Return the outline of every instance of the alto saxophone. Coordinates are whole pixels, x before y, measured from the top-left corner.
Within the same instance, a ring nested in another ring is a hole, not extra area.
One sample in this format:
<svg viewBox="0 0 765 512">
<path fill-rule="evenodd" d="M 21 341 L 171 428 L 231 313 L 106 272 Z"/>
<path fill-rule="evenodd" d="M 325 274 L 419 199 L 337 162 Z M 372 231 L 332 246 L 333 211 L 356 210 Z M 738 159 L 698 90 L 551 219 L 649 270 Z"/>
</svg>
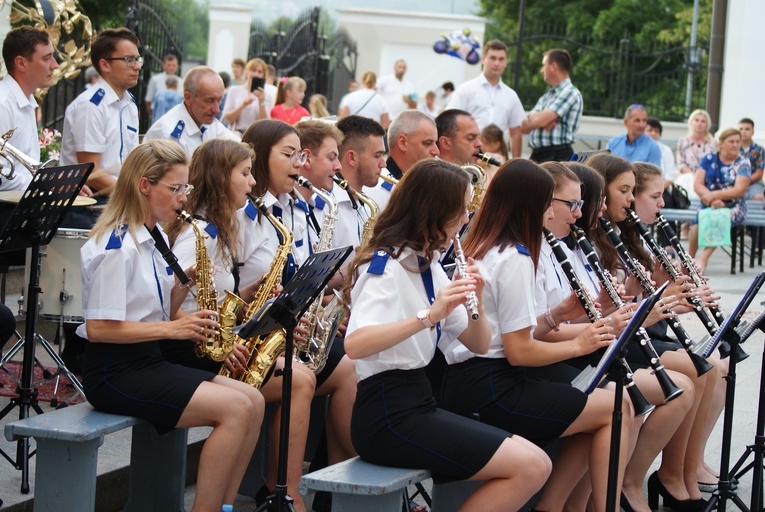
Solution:
<svg viewBox="0 0 765 512">
<path fill-rule="evenodd" d="M 309 324 L 306 341 L 297 344 L 294 359 L 297 362 L 304 364 L 316 374 L 320 373 L 324 367 L 339 327 L 347 315 L 347 310 L 337 290 L 335 290 L 333 297 L 326 307 L 322 307 L 323 292 L 312 304 L 306 314 Z M 311 190 L 325 201 L 329 208 L 323 219 L 318 245 L 315 251 L 320 252 L 331 249 L 335 224 L 338 214 L 338 207 L 337 202 L 331 194 L 312 185 L 310 181 L 300 176 L 295 176 L 296 181 L 299 185 Z"/>
<path fill-rule="evenodd" d="M 196 297 L 199 310 L 212 310 L 217 312 L 220 328 L 217 334 L 210 336 L 203 342 L 198 342 L 195 347 L 195 352 L 198 357 L 206 357 L 217 362 L 223 361 L 233 349 L 235 336 L 230 330 L 235 326 L 238 310 L 235 304 L 225 300 L 223 305 L 218 305 L 218 295 L 215 288 L 214 275 L 214 268 L 206 247 L 205 240 L 206 236 L 203 230 L 190 214 L 182 210 L 176 210 L 178 219 L 189 223 L 194 231 L 196 242 L 196 283 L 197 293 Z"/>
<path fill-rule="evenodd" d="M 469 213 L 473 213 L 478 210 L 481 204 L 485 186 L 486 179 L 486 175 L 484 170 L 478 166 L 471 164 L 461 165 L 460 167 L 471 175 L 471 178 L 473 189 L 472 199 L 468 208 Z"/>
<path fill-rule="evenodd" d="M 368 242 L 371 237 L 379 210 L 379 208 L 376 202 L 361 192 L 352 188 L 346 180 L 338 173 L 332 178 L 341 188 L 358 201 L 365 205 L 369 210 L 370 214 L 364 224 L 360 237 L 360 247 L 362 247 Z"/>
<path fill-rule="evenodd" d="M 389 174 L 386 169 L 386 172 L 381 172 L 380 177 L 382 180 L 392 185 L 398 185 L 399 181 L 400 180 L 394 177 L 390 174 Z"/>
<path fill-rule="evenodd" d="M 286 331 L 282 329 L 264 336 L 258 336 L 238 341 L 249 350 L 250 354 L 245 370 L 230 371 L 225 366 L 220 369 L 219 374 L 247 383 L 258 389 L 266 382 L 271 375 L 277 358 L 285 352 L 286 344 Z M 273 288 L 280 282 L 282 272 L 291 249 L 293 238 L 292 232 L 277 218 L 270 211 L 260 198 L 249 196 L 252 202 L 277 230 L 280 234 L 282 239 L 268 272 L 264 277 L 257 291 L 253 300 L 247 307 L 244 314 L 244 321 L 249 320 L 265 303 L 271 297 Z"/>
</svg>

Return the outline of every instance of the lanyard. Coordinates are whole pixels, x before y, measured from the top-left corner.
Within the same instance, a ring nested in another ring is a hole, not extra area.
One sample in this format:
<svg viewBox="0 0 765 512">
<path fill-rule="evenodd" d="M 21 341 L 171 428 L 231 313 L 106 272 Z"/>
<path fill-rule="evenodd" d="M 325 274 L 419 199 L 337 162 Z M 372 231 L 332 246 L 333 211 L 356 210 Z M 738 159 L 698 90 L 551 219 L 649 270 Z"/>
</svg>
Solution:
<svg viewBox="0 0 765 512">
<path fill-rule="evenodd" d="M 159 280 L 154 257 L 154 250 L 152 250 L 152 257 L 151 255 L 154 276 L 160 302 L 160 305 L 162 310 L 163 316 L 169 320 L 169 315 L 165 310 L 163 296 L 161 288 L 161 285 Z"/>
<path fill-rule="evenodd" d="M 421 274 L 422 281 L 425 289 L 430 306 L 435 302 L 435 294 L 433 278 L 430 266 L 428 266 Z M 441 326 L 439 321 L 434 328 L 436 328 L 437 336 L 436 346 L 437 346 L 441 336 Z M 422 258 L 418 258 L 420 265 L 425 264 L 425 260 Z"/>
</svg>

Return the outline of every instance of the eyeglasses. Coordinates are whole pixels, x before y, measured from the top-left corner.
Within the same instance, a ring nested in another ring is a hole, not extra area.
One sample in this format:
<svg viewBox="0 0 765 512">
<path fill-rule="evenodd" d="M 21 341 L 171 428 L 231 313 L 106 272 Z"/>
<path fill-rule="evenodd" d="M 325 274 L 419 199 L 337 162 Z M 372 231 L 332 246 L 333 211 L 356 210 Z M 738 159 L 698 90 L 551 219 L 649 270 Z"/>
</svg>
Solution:
<svg viewBox="0 0 765 512">
<path fill-rule="evenodd" d="M 103 60 L 111 61 L 120 60 L 124 61 L 127 67 L 132 68 L 138 63 L 138 66 L 142 66 L 145 60 L 141 57 L 129 56 L 123 57 L 114 57 L 106 58 Z"/>
<path fill-rule="evenodd" d="M 177 195 L 181 195 L 188 194 L 194 189 L 194 185 L 190 184 L 178 185 L 170 185 L 160 181 L 157 182 L 169 188 L 173 194 Z"/>
<path fill-rule="evenodd" d="M 296 149 L 289 153 L 281 153 L 285 156 L 290 158 L 290 162 L 294 165 L 302 165 L 306 163 L 307 157 L 307 152 L 300 150 Z"/>
<path fill-rule="evenodd" d="M 570 212 L 574 213 L 577 209 L 581 209 L 584 203 L 584 200 L 568 200 L 553 198 L 553 201 L 556 201 L 564 203 L 568 205 Z"/>
</svg>

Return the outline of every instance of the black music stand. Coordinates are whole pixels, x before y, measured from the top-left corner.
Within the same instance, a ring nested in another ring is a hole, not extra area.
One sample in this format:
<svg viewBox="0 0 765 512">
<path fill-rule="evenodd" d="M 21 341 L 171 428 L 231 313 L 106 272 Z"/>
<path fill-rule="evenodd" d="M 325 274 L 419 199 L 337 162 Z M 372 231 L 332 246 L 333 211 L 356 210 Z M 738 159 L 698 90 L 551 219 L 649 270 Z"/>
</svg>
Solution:
<svg viewBox="0 0 765 512">
<path fill-rule="evenodd" d="M 634 336 L 641 327 L 653 306 L 657 303 L 669 283 L 665 283 L 652 294 L 640 303 L 637 310 L 620 336 L 609 345 L 592 374 L 586 381 L 571 385 L 589 394 L 593 391 L 607 374 L 616 385 L 611 432 L 607 490 L 607 497 L 606 510 L 617 510 L 618 499 L 616 493 L 618 478 L 618 466 L 620 454 L 620 442 L 622 418 L 622 405 L 624 388 L 627 383 L 627 369 L 621 363 L 622 354 L 627 344 Z"/>
<path fill-rule="evenodd" d="M 0 419 L 5 417 L 14 407 L 19 406 L 19 419 L 28 418 L 30 406 L 39 414 L 44 413 L 37 403 L 37 390 L 32 388 L 33 382 L 35 339 L 35 325 L 37 314 L 38 296 L 40 292 L 39 281 L 40 246 L 50 242 L 95 165 L 91 163 L 68 166 L 39 169 L 0 233 L 0 252 L 30 248 L 32 253 L 30 277 L 27 293 L 28 300 L 21 382 L 16 391 L 19 396 L 11 399 L 10 403 L 0 412 Z M 29 456 L 29 438 L 23 438 L 17 442 L 17 452 L 15 461 L 0 449 L 0 453 L 17 469 L 22 471 L 21 492 L 26 495 L 29 491 Z"/>
<path fill-rule="evenodd" d="M 239 336 L 246 339 L 255 336 L 265 334 L 284 328 L 287 334 L 284 367 L 282 371 L 282 403 L 278 461 L 277 481 L 274 491 L 256 511 L 273 510 L 280 512 L 287 510 L 293 511 L 292 498 L 287 495 L 287 465 L 292 378 L 293 340 L 293 331 L 311 304 L 322 292 L 331 278 L 339 269 L 352 250 L 351 246 L 339 248 L 312 254 L 286 285 L 277 298 L 269 301 L 253 315 L 248 322 L 234 330 Z"/>
<path fill-rule="evenodd" d="M 751 303 L 765 282 L 765 271 L 756 276 L 738 304 L 720 327 L 703 353 L 708 357 L 723 339 L 731 345 L 728 374 L 724 377 L 727 383 L 724 409 L 722 441 L 720 471 L 717 488 L 709 499 L 705 508 L 705 512 L 710 512 L 716 509 L 720 512 L 725 512 L 727 500 L 732 500 L 740 510 L 745 511 L 749 510 L 737 494 L 737 484 L 732 474 L 736 471 L 730 469 L 730 454 L 732 441 L 733 419 L 736 378 L 736 369 L 739 358 L 739 353 L 736 349 L 740 342 L 740 337 L 735 328 L 740 321 L 743 314 Z M 755 468 L 755 478 L 759 472 L 760 483 L 753 481 L 752 494 L 752 502 L 754 507 L 755 501 L 761 493 L 762 485 L 762 451 L 759 451 L 759 468 Z M 758 412 L 758 433 L 765 431 L 762 415 Z M 762 449 L 762 435 L 757 442 Z M 759 397 L 763 398 L 762 382 Z M 737 464 L 737 468 L 743 463 L 744 457 Z M 761 506 L 753 510 L 761 511 Z"/>
</svg>

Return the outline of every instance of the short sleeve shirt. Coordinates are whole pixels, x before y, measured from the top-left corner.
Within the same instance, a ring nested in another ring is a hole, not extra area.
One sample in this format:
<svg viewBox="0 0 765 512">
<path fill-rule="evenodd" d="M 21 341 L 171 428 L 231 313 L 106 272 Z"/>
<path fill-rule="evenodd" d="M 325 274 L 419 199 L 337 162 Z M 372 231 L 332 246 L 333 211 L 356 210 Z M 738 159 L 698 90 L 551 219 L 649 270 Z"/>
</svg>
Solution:
<svg viewBox="0 0 765 512">
<path fill-rule="evenodd" d="M 497 85 L 492 86 L 483 73 L 477 77 L 462 84 L 453 92 L 447 108 L 464 110 L 468 112 L 475 118 L 480 130 L 493 123 L 505 132 L 509 129 L 519 127 L 522 123 L 525 116 L 523 106 L 516 92 L 500 80 Z"/>
<path fill-rule="evenodd" d="M 35 110 L 38 105 L 33 95 L 25 96 L 21 88 L 12 76 L 8 74 L 0 81 L 0 136 L 15 128 L 15 131 L 8 142 L 20 151 L 36 161 L 40 161 L 40 148 L 35 114 Z M 12 160 L 15 165 L 14 176 L 11 180 L 0 176 L 0 190 L 25 190 L 32 179 L 32 174 L 13 158 Z"/>
</svg>

